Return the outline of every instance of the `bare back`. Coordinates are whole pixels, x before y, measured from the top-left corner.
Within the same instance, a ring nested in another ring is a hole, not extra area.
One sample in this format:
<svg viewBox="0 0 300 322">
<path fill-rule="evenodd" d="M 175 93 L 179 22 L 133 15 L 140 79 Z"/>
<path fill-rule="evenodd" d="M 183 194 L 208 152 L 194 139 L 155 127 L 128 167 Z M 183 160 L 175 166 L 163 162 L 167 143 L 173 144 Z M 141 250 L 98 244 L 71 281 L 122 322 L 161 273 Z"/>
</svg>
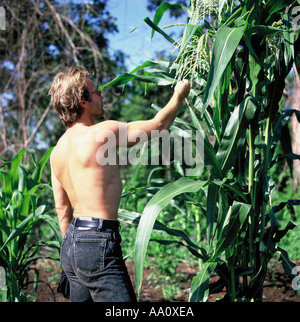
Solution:
<svg viewBox="0 0 300 322">
<path fill-rule="evenodd" d="M 53 151 L 51 157 L 51 166 L 55 176 L 67 194 L 73 210 L 73 216 L 89 216 L 116 220 L 122 190 L 122 186 L 119 169 L 118 165 L 109 165 L 101 166 L 97 163 L 96 156 L 99 145 L 96 141 L 96 134 L 94 126 L 76 126 L 67 130 L 65 134 L 61 137 Z"/>
</svg>

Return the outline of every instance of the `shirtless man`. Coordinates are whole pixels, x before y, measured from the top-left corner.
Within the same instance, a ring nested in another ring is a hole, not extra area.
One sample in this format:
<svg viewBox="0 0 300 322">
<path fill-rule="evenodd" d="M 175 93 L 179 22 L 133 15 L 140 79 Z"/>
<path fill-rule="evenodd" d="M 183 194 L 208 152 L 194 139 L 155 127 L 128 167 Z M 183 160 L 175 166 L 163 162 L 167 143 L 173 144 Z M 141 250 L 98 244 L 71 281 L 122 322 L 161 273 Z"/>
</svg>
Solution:
<svg viewBox="0 0 300 322">
<path fill-rule="evenodd" d="M 175 88 L 173 96 L 165 107 L 157 113 L 153 119 L 124 123 L 116 121 L 104 121 L 94 125 L 96 119 L 104 114 L 103 105 L 103 96 L 94 83 L 90 79 L 90 74 L 81 67 L 74 67 L 65 72 L 60 72 L 55 78 L 50 90 L 52 105 L 59 115 L 67 129 L 53 150 L 50 159 L 52 184 L 56 210 L 61 231 L 64 237 L 61 249 L 61 263 L 70 283 L 71 301 L 115 301 L 124 302 L 136 300 L 132 285 L 123 260 L 120 244 L 119 225 L 117 218 L 119 204 L 122 191 L 122 185 L 118 165 L 114 164 L 99 165 L 99 161 L 96 155 L 102 145 L 107 142 L 109 133 L 115 136 L 114 154 L 120 145 L 119 138 L 120 131 L 127 134 L 125 141 L 128 147 L 138 144 L 137 136 L 140 131 L 146 133 L 148 139 L 151 139 L 151 131 L 169 129 L 177 114 L 180 106 L 188 95 L 190 90 L 189 82 L 185 80 L 178 83 Z"/>
</svg>

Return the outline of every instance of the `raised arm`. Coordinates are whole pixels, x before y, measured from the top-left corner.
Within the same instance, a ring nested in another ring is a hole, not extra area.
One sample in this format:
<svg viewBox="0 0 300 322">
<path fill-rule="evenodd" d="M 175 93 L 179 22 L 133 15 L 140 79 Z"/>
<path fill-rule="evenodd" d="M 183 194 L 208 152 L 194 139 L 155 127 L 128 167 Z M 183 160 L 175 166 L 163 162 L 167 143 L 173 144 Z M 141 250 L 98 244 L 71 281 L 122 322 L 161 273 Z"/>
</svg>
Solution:
<svg viewBox="0 0 300 322">
<path fill-rule="evenodd" d="M 151 131 L 156 130 L 168 130 L 174 121 L 178 113 L 180 107 L 185 99 L 188 95 L 190 91 L 190 86 L 188 80 L 183 80 L 178 83 L 175 88 L 173 95 L 167 105 L 158 112 L 153 119 L 149 120 L 135 121 L 127 124 L 127 130 L 128 146 L 132 146 L 138 143 L 135 138 L 140 136 L 140 132 L 144 132 L 148 140 L 151 139 Z"/>
<path fill-rule="evenodd" d="M 126 123 L 115 121 L 106 121 L 98 124 L 96 129 L 97 131 L 97 142 L 102 143 L 109 141 L 113 147 L 123 146 L 130 147 L 134 145 L 151 139 L 151 131 L 157 130 L 159 131 L 168 130 L 174 121 L 178 113 L 180 106 L 188 95 L 190 90 L 190 86 L 188 80 L 183 80 L 176 85 L 174 92 L 169 102 L 157 113 L 153 119 L 147 120 L 142 120 Z"/>
</svg>

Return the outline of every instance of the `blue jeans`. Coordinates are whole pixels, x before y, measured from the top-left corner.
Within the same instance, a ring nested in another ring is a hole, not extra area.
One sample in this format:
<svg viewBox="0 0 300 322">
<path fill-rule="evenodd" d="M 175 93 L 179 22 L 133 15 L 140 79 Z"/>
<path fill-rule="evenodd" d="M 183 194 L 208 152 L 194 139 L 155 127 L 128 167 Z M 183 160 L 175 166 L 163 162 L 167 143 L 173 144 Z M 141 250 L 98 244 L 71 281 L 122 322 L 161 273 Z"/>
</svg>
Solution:
<svg viewBox="0 0 300 322">
<path fill-rule="evenodd" d="M 136 302 L 136 297 L 122 255 L 121 244 L 121 238 L 118 229 L 108 229 L 88 228 L 75 227 L 73 223 L 71 223 L 64 237 L 61 247 L 61 263 L 70 283 L 70 298 L 71 302 Z"/>
</svg>

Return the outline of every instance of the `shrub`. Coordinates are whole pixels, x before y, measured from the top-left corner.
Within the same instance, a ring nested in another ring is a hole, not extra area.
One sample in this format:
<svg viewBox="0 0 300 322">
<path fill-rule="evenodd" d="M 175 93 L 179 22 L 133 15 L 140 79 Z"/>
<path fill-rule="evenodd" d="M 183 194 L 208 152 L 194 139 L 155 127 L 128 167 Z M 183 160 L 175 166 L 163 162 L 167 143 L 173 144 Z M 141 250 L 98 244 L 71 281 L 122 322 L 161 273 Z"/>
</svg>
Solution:
<svg viewBox="0 0 300 322">
<path fill-rule="evenodd" d="M 45 202 L 41 201 L 41 197 L 46 189 L 51 189 L 49 184 L 41 182 L 43 170 L 50 156 L 51 148 L 46 152 L 39 162 L 36 162 L 36 155 L 34 150 L 27 150 L 23 149 L 10 161 L 4 160 L 0 168 L 0 178 L 1 182 L 0 191 L 0 264 L 3 273 L 5 270 L 6 287 L 2 289 L 2 300 L 6 300 L 10 302 L 21 301 L 26 301 L 26 297 L 21 290 L 26 286 L 27 277 L 32 264 L 40 257 L 39 250 L 43 247 L 49 246 L 59 249 L 59 241 L 61 237 L 58 225 L 56 220 L 48 214 L 47 206 Z M 30 234 L 34 226 L 42 221 L 45 221 L 50 224 L 57 237 L 57 241 L 46 241 L 42 240 L 30 241 Z M 32 162 L 26 166 L 22 165 L 23 157 L 26 152 L 30 154 Z M 35 283 L 34 288 L 36 291 L 38 283 L 38 273 L 35 269 L 35 275 L 34 279 Z"/>
</svg>

